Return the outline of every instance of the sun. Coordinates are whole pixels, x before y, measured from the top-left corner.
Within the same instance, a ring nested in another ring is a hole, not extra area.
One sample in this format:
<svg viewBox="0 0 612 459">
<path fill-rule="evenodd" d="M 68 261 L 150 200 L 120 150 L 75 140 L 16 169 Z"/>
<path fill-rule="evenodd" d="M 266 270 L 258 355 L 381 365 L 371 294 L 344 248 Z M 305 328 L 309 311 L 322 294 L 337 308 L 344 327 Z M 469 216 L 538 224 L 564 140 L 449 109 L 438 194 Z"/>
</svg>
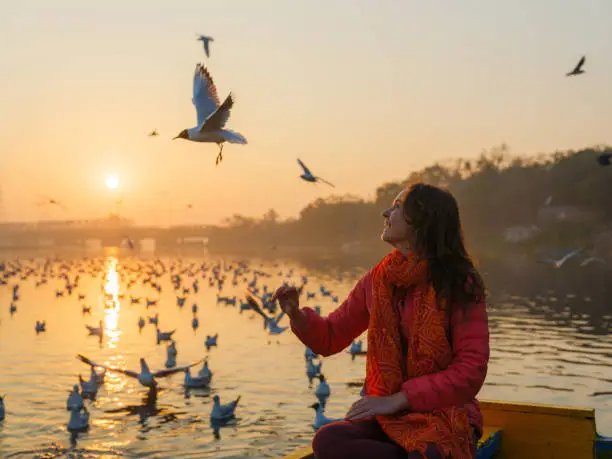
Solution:
<svg viewBox="0 0 612 459">
<path fill-rule="evenodd" d="M 119 179 L 117 175 L 111 175 L 106 178 L 106 184 L 109 189 L 114 190 L 118 188 L 119 186 Z"/>
</svg>

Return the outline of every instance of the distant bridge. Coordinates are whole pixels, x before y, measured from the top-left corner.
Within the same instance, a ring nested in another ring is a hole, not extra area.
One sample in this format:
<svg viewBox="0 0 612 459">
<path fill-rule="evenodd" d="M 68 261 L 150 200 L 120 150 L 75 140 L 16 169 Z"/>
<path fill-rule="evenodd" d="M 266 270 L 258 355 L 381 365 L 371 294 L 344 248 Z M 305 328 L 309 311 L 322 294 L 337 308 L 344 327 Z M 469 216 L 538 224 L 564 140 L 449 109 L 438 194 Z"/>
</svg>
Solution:
<svg viewBox="0 0 612 459">
<path fill-rule="evenodd" d="M 207 245 L 209 230 L 203 225 L 179 226 L 165 228 L 148 226 L 78 224 L 78 222 L 65 224 L 53 224 L 49 222 L 42 223 L 10 223 L 0 224 L 0 248 L 42 248 L 74 246 L 86 246 L 93 241 L 99 241 L 101 246 L 121 246 L 126 244 L 128 239 L 138 248 L 146 239 L 155 246 L 174 246 L 186 244 L 198 244 Z"/>
</svg>

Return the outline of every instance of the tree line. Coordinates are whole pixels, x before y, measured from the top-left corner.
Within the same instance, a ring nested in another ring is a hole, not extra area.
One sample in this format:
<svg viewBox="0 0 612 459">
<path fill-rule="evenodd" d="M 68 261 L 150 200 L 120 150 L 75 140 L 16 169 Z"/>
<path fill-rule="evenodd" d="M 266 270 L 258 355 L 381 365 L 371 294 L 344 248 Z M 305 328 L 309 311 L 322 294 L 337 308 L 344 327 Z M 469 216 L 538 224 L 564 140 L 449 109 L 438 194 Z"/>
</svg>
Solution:
<svg viewBox="0 0 612 459">
<path fill-rule="evenodd" d="M 446 188 L 453 193 L 459 203 L 466 241 L 471 250 L 476 253 L 498 255 L 517 248 L 504 239 L 504 232 L 509 228 L 519 226 L 538 227 L 538 235 L 524 243 L 522 247 L 536 247 L 544 245 L 568 246 L 585 243 L 605 231 L 612 219 L 612 168 L 600 167 L 596 158 L 603 153 L 612 153 L 612 147 L 602 146 L 530 156 L 512 156 L 505 144 L 485 151 L 476 159 L 458 159 L 432 165 L 409 174 L 404 180 L 385 183 L 377 187 L 373 200 L 350 195 L 336 195 L 315 200 L 304 207 L 296 218 L 281 219 L 273 208 L 259 218 L 236 215 L 226 219 L 222 224 L 208 227 L 210 250 L 241 252 L 253 250 L 268 251 L 281 248 L 300 250 L 345 251 L 357 250 L 384 251 L 384 246 L 378 239 L 382 226 L 381 212 L 388 207 L 398 192 L 403 188 L 419 182 Z M 542 222 L 542 211 L 544 207 L 578 209 L 589 213 L 591 217 L 585 221 L 564 221 Z"/>
</svg>

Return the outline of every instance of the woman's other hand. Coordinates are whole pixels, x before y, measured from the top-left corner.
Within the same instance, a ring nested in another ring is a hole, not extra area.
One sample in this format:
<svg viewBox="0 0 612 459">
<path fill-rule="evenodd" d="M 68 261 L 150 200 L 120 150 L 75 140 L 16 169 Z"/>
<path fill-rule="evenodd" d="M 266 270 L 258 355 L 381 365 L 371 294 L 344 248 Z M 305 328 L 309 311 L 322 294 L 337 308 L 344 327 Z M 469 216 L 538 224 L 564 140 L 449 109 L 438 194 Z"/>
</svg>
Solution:
<svg viewBox="0 0 612 459">
<path fill-rule="evenodd" d="M 405 410 L 409 409 L 409 404 L 407 398 L 401 391 L 391 396 L 364 396 L 353 404 L 349 410 L 345 418 L 349 421 L 355 421 L 381 415 L 392 415 Z"/>
</svg>

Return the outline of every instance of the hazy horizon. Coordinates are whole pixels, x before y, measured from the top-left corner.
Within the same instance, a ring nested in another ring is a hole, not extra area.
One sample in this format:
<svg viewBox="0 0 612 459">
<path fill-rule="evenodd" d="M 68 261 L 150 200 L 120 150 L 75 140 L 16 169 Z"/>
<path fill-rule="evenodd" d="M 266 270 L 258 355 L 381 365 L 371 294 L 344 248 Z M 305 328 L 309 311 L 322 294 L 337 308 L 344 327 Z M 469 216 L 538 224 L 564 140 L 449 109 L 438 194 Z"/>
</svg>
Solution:
<svg viewBox="0 0 612 459">
<path fill-rule="evenodd" d="M 612 18 L 612 4 L 596 1 L 578 2 L 566 0 L 498 4 L 477 0 L 454 4 L 438 0 L 427 2 L 330 0 L 305 3 L 228 1 L 221 4 L 111 1 L 102 5 L 66 0 L 50 3 L 34 0 L 0 6 L 1 84 L 5 89 L 0 107 L 0 171 L 3 206 L 1 220 L 18 221 L 99 218 L 115 210 L 139 224 L 217 223 L 236 213 L 255 217 L 274 207 L 283 218 L 296 215 L 303 206 L 318 197 L 348 193 L 370 198 L 378 184 L 407 177 L 411 171 L 447 158 L 474 157 L 492 146 L 507 143 L 512 154 L 535 154 L 611 143 L 612 95 L 606 88 L 612 76 L 612 31 L 605 26 Z M 193 71 L 197 62 L 204 62 L 215 80 L 221 100 L 232 90 L 237 97 L 228 126 L 247 137 L 249 145 L 226 145 L 222 165 L 215 167 L 216 145 L 169 140 L 185 128 L 195 126 L 195 111 L 191 101 Z M 315 172 L 336 185 L 336 189 L 299 180 L 298 156 Z M 583 53 L 587 57 L 584 76 L 565 78 Z M 195 34 L 213 35 L 210 60 L 205 56 Z M 36 206 L 45 194 L 63 203 L 67 209 Z M 118 176 L 120 185 L 113 191 L 104 184 L 109 176 Z M 156 127 L 161 135 L 152 139 L 146 134 Z"/>
</svg>

